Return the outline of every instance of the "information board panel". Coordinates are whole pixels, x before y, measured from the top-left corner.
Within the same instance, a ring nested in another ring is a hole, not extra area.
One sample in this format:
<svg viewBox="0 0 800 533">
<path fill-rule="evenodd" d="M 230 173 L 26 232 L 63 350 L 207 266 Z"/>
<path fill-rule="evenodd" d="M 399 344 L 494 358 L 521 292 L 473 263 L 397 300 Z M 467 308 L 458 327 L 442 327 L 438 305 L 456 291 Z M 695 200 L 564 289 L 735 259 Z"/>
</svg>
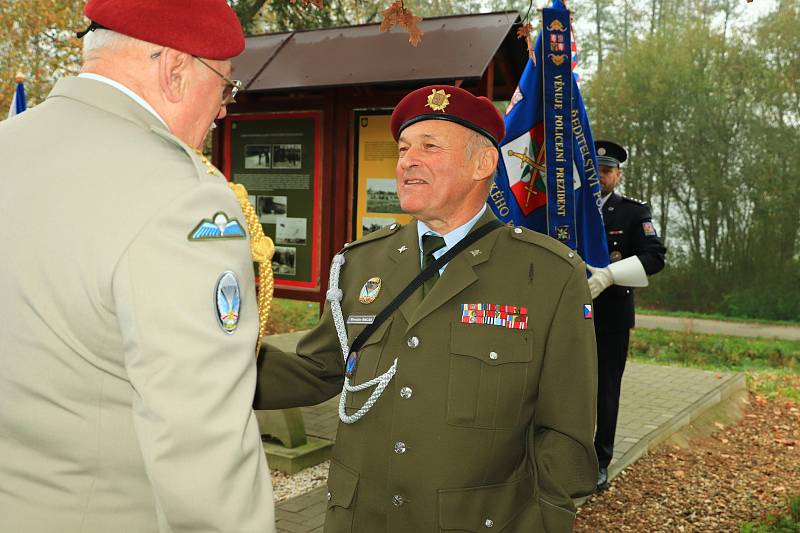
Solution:
<svg viewBox="0 0 800 533">
<path fill-rule="evenodd" d="M 234 182 L 243 184 L 247 190 L 266 235 L 272 238 L 276 247 L 273 259 L 273 267 L 276 287 L 319 288 L 321 231 L 320 222 L 321 153 L 321 126 L 322 112 L 316 111 L 228 116 L 226 121 L 225 140 L 226 175 Z"/>
<path fill-rule="evenodd" d="M 354 160 L 355 164 L 354 209 L 353 234 L 360 238 L 369 233 L 394 222 L 408 223 L 413 217 L 402 212 L 397 194 L 395 172 L 398 154 L 397 144 L 392 137 L 389 124 L 391 109 L 375 109 L 371 110 L 355 110 L 355 149 Z"/>
</svg>

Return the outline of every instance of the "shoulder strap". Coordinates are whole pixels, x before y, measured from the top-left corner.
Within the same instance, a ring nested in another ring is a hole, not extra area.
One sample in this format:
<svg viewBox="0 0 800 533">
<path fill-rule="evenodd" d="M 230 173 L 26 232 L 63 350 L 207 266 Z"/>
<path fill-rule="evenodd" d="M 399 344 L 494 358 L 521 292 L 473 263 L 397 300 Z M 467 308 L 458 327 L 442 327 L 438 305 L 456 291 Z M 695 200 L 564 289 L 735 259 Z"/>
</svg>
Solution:
<svg viewBox="0 0 800 533">
<path fill-rule="evenodd" d="M 504 225 L 498 220 L 493 220 L 471 232 L 414 278 L 376 317 L 373 322 L 358 335 L 350 347 L 350 352 L 358 352 L 363 344 L 372 334 L 406 299 L 430 277 L 466 248 L 495 229 Z"/>
</svg>

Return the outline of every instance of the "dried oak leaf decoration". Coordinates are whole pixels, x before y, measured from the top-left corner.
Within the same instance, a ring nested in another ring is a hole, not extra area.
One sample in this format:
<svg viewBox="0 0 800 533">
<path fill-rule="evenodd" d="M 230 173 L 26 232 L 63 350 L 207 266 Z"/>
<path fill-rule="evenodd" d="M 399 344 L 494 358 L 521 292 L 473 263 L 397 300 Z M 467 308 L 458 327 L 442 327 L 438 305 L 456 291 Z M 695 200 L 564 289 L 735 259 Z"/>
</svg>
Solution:
<svg viewBox="0 0 800 533">
<path fill-rule="evenodd" d="M 410 9 L 405 8 L 402 0 L 397 0 L 388 7 L 383 13 L 383 20 L 380 27 L 381 32 L 387 31 L 394 26 L 400 26 L 406 28 L 409 34 L 409 41 L 412 46 L 416 47 L 421 42 L 423 33 L 417 25 L 422 19 L 422 17 L 415 16 Z"/>
<path fill-rule="evenodd" d="M 528 54 L 532 61 L 535 66 L 536 63 L 536 58 L 535 57 L 533 44 L 531 39 L 531 35 L 533 30 L 532 24 L 528 22 L 517 29 L 517 37 L 521 39 L 525 39 L 527 44 Z"/>
</svg>

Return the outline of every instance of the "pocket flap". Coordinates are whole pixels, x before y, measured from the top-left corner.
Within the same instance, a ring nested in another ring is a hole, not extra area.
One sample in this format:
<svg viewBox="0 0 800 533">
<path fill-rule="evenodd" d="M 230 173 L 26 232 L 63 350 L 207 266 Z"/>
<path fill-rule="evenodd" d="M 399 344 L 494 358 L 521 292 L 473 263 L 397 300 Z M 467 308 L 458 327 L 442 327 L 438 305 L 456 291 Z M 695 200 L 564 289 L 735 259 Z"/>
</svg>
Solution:
<svg viewBox="0 0 800 533">
<path fill-rule="evenodd" d="M 394 316 L 389 316 L 370 336 L 363 345 L 362 348 L 366 347 L 381 341 L 393 320 Z M 359 324 L 347 324 L 348 340 L 348 344 L 352 345 L 353 343 L 360 333 L 371 325 Z"/>
<path fill-rule="evenodd" d="M 438 494 L 439 502 L 439 525 L 444 530 L 462 530 L 471 532 L 500 531 L 523 510 L 532 498 L 533 490 L 530 475 L 515 482 L 464 489 L 440 490 Z"/>
<path fill-rule="evenodd" d="M 530 331 L 506 329 L 497 326 L 455 323 L 451 323 L 451 353 L 474 357 L 489 365 L 497 365 L 515 362 L 529 362 L 532 358 Z"/>
<path fill-rule="evenodd" d="M 348 509 L 351 505 L 358 486 L 359 477 L 358 473 L 336 461 L 331 459 L 328 481 L 328 507 L 338 506 Z"/>
</svg>

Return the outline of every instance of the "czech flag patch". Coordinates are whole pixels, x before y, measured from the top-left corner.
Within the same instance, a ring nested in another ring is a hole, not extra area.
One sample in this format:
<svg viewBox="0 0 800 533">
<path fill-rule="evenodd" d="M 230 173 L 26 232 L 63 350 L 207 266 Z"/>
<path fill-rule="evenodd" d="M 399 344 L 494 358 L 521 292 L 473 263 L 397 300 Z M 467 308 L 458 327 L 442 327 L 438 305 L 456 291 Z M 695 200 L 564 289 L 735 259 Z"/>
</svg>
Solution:
<svg viewBox="0 0 800 533">
<path fill-rule="evenodd" d="M 583 311 L 584 319 L 592 319 L 593 317 L 593 312 L 592 305 L 590 304 L 585 304 L 583 307 Z"/>
</svg>

